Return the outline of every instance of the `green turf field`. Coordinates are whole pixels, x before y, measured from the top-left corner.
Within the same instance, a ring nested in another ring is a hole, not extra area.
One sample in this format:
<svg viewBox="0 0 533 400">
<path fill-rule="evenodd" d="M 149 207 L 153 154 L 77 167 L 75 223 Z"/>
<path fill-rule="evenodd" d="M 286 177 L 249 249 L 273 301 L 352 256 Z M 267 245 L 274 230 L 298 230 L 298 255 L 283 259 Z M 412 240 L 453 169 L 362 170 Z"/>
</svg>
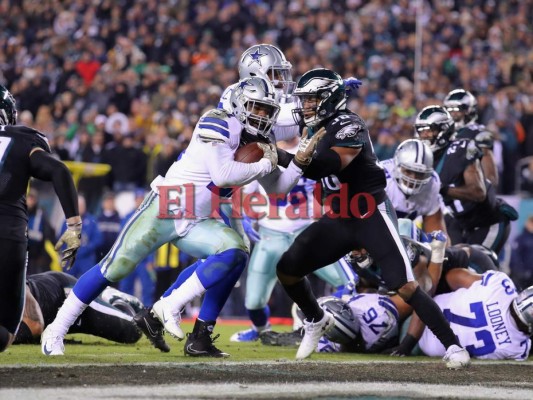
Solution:
<svg viewBox="0 0 533 400">
<path fill-rule="evenodd" d="M 67 335 L 67 339 L 81 340 L 83 344 L 65 344 L 65 357 L 49 357 L 42 355 L 39 345 L 16 345 L 12 346 L 0 356 L 0 365 L 51 363 L 55 364 L 70 363 L 116 363 L 171 362 L 188 362 L 199 361 L 204 362 L 211 359 L 202 357 L 196 358 L 183 356 L 183 342 L 179 342 L 168 334 L 165 339 L 171 348 L 171 352 L 163 353 L 152 347 L 149 341 L 143 336 L 139 342 L 129 345 L 119 344 L 89 335 L 77 334 L 75 335 Z M 228 340 L 234 332 L 249 328 L 248 324 L 238 325 L 225 325 L 223 323 L 216 326 L 215 333 L 220 333 L 220 338 L 214 343 L 232 356 L 226 361 L 258 361 L 293 360 L 296 353 L 296 347 L 263 346 L 260 342 L 244 343 L 233 343 Z M 314 354 L 311 359 L 316 360 L 341 361 L 364 360 L 390 360 L 389 356 L 349 354 Z M 290 326 L 274 326 L 272 330 L 281 331 L 290 331 Z M 189 333 L 192 329 L 192 323 L 184 323 L 184 330 Z M 410 357 L 409 361 L 420 360 L 431 360 L 426 357 Z"/>
</svg>

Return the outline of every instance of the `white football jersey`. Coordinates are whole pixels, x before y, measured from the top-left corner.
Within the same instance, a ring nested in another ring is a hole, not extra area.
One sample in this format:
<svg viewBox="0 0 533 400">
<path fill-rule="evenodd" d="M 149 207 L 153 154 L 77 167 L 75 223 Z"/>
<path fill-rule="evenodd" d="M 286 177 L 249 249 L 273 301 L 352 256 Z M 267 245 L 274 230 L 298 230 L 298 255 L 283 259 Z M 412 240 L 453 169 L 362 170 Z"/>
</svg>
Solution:
<svg viewBox="0 0 533 400">
<path fill-rule="evenodd" d="M 393 159 L 388 159 L 381 162 L 385 171 L 387 183 L 386 190 L 387 194 L 393 205 L 399 218 L 405 218 L 414 219 L 418 216 L 426 216 L 435 214 L 440 207 L 440 194 L 439 194 L 441 183 L 440 179 L 437 173 L 433 171 L 431 180 L 425 185 L 424 185 L 419 193 L 407 196 L 401 191 L 393 175 L 394 167 L 394 163 Z"/>
<path fill-rule="evenodd" d="M 473 357 L 483 359 L 509 359 L 521 361 L 528 358 L 531 347 L 531 341 L 528 335 L 518 330 L 517 326 L 510 312 L 512 300 L 518 296 L 514 283 L 504 272 L 490 271 L 483 274 L 482 279 L 473 283 L 468 289 L 462 288 L 454 292 L 436 296 L 435 300 L 449 321 L 452 329 L 458 338 L 461 344 Z M 426 328 L 419 342 L 420 347 L 427 356 L 442 356 L 446 353 L 444 347 L 428 328 Z"/>
<path fill-rule="evenodd" d="M 393 338 L 397 336 L 399 331 L 398 325 L 399 315 L 396 307 L 389 297 L 375 293 L 360 293 L 352 297 L 347 303 L 350 307 L 353 314 L 359 322 L 362 336 L 367 351 L 374 352 L 382 350 L 387 343 Z"/>
<path fill-rule="evenodd" d="M 234 153 L 238 146 L 242 127 L 239 121 L 224 110 L 217 109 L 209 111 L 201 117 L 193 133 L 189 146 L 172 165 L 167 172 L 164 178 L 158 177 L 151 184 L 152 189 L 161 194 L 161 187 L 180 187 L 181 191 L 173 190 L 165 195 L 171 199 L 179 198 L 179 204 L 175 204 L 168 208 L 172 211 L 183 210 L 198 219 L 213 217 L 213 212 L 217 212 L 218 208 L 213 199 L 219 197 L 231 197 L 230 188 L 218 188 L 214 183 L 210 171 L 213 171 L 213 165 L 217 167 L 230 163 L 234 163 Z M 269 162 L 262 158 L 259 162 L 247 164 L 241 163 L 232 170 L 237 178 L 233 185 L 241 186 L 267 174 L 264 164 Z"/>
<path fill-rule="evenodd" d="M 299 128 L 294 119 L 292 113 L 292 111 L 297 103 L 293 102 L 288 103 L 279 103 L 280 109 L 276 123 L 272 130 L 273 136 L 272 140 L 273 142 L 289 140 L 299 135 Z M 218 107 L 226 110 L 231 113 L 234 111 L 230 101 L 232 90 L 237 86 L 237 82 L 227 87 L 224 91 L 219 101 Z"/>
<path fill-rule="evenodd" d="M 320 205 L 315 203 L 314 196 L 315 181 L 302 176 L 297 183 L 286 196 L 278 196 L 275 200 L 268 196 L 264 188 L 256 181 L 252 182 L 244 188 L 243 195 L 246 196 L 257 192 L 259 197 L 268 199 L 268 204 L 260 206 L 253 206 L 252 210 L 257 213 L 262 213 L 264 216 L 258 219 L 259 226 L 279 232 L 292 233 L 297 231 L 307 226 L 314 221 L 314 212 L 320 212 Z M 293 155 L 298 147 L 286 150 Z"/>
</svg>

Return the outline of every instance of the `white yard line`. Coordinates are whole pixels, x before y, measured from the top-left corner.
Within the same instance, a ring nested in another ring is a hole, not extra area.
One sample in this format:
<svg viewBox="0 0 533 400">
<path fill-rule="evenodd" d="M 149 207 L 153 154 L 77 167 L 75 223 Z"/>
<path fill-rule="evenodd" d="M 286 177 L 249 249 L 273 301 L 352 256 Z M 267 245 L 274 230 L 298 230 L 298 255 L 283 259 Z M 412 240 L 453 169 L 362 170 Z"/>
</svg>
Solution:
<svg viewBox="0 0 533 400">
<path fill-rule="evenodd" d="M 379 383 L 371 382 L 345 383 L 330 382 L 328 383 L 266 384 L 192 384 L 145 386 L 124 386 L 49 388 L 5 389 L 0 390 L 0 399 L 5 400 L 22 400 L 26 399 L 53 400 L 91 399 L 100 400 L 130 400 L 150 398 L 159 400 L 172 399 L 215 399 L 219 398 L 254 399 L 310 399 L 328 396 L 337 396 L 355 399 L 361 396 L 373 396 L 398 399 L 407 398 L 441 399 L 445 398 L 464 399 L 533 399 L 533 390 L 510 388 L 484 387 L 476 385 L 465 386 L 383 382 Z"/>
</svg>

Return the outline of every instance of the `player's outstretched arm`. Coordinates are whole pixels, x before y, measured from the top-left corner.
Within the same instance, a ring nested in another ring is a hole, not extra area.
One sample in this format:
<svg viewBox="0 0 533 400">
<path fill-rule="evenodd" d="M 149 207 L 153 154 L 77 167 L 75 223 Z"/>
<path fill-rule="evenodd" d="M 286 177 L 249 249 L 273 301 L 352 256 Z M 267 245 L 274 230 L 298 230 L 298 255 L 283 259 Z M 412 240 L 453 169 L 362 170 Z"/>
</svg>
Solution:
<svg viewBox="0 0 533 400">
<path fill-rule="evenodd" d="M 35 149 L 30 155 L 30 161 L 31 175 L 36 178 L 52 182 L 55 191 L 58 197 L 66 218 L 67 229 L 63 234 L 56 245 L 56 251 L 65 243 L 66 247 L 62 254 L 62 266 L 68 270 L 74 263 L 77 251 L 81 244 L 81 236 L 82 222 L 78 208 L 78 198 L 76 189 L 70 172 L 66 166 L 60 161 L 54 158 L 48 153 L 40 149 Z"/>
</svg>

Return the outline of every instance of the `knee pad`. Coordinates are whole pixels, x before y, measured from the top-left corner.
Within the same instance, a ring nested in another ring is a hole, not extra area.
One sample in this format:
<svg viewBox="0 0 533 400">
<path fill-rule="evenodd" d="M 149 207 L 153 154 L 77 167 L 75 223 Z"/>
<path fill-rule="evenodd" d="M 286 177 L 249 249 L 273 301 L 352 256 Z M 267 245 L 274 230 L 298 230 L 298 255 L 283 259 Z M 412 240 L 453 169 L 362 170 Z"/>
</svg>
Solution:
<svg viewBox="0 0 533 400">
<path fill-rule="evenodd" d="M 0 352 L 2 352 L 6 350 L 10 343 L 11 334 L 9 333 L 5 327 L 1 326 L 0 327 Z"/>
</svg>

